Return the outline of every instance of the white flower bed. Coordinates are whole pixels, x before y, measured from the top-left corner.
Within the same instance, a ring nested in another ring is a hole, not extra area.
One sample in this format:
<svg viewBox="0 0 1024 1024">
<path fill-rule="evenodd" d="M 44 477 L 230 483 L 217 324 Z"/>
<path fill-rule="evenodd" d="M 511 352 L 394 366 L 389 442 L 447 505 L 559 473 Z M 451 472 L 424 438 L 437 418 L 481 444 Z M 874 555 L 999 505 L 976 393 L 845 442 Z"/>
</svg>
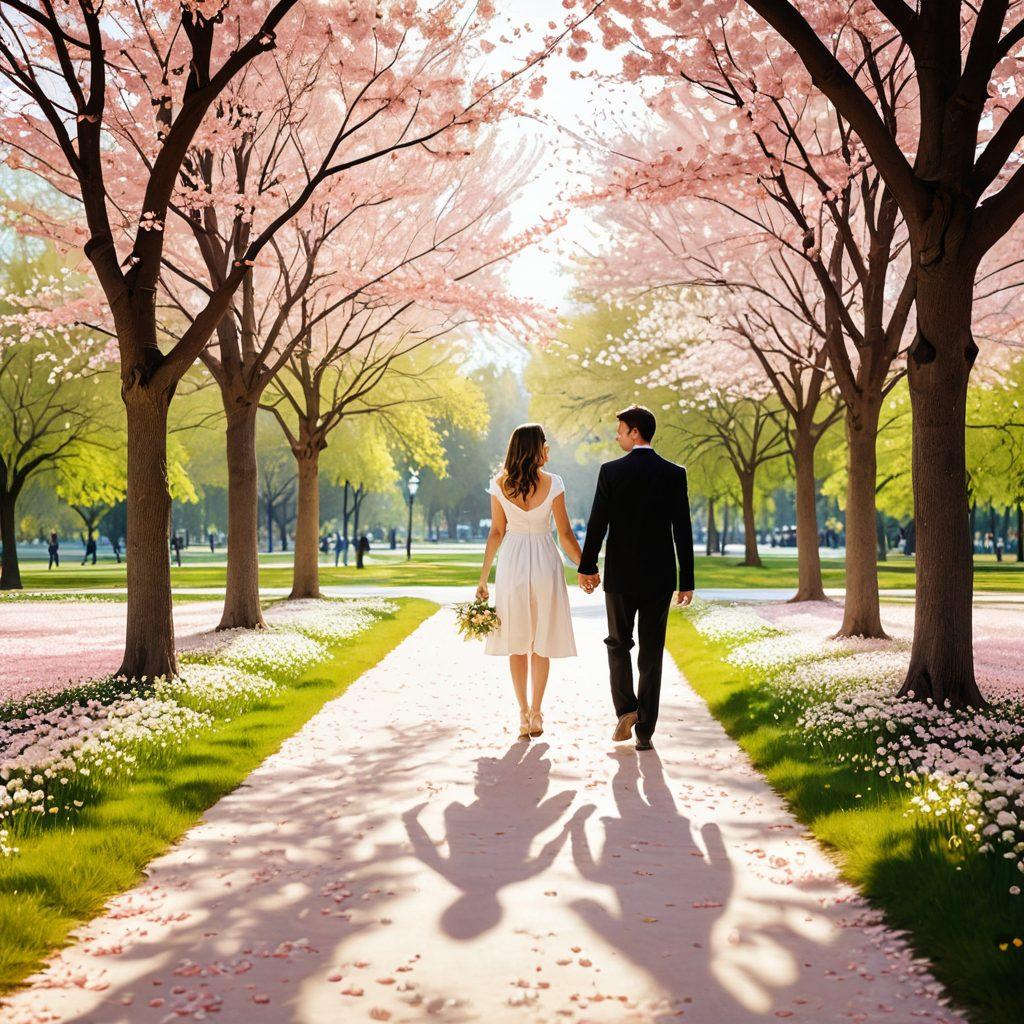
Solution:
<svg viewBox="0 0 1024 1024">
<path fill-rule="evenodd" d="M 394 613 L 398 607 L 394 602 L 383 599 L 371 599 L 342 603 L 334 601 L 312 599 L 284 602 L 269 609 L 266 618 L 271 626 L 291 628 L 317 641 L 331 643 L 338 642 L 356 635 L 368 628 L 379 616 Z"/>
<path fill-rule="evenodd" d="M 157 695 L 175 700 L 187 706 L 220 714 L 237 714 L 277 693 L 281 688 L 276 682 L 233 666 L 216 663 L 184 662 L 178 678 L 159 682 L 153 690 Z"/>
<path fill-rule="evenodd" d="M 909 662 L 909 652 L 902 650 L 873 650 L 848 655 L 801 661 L 790 669 L 769 677 L 767 683 L 772 690 L 790 706 L 799 708 L 836 698 L 858 687 L 870 686 L 885 692 L 896 692 L 905 676 Z"/>
<path fill-rule="evenodd" d="M 770 625 L 752 608 L 742 605 L 715 605 L 710 602 L 697 599 L 688 613 L 696 628 L 705 638 L 714 642 L 749 640 L 778 632 Z"/>
<path fill-rule="evenodd" d="M 381 616 L 398 609 L 396 603 L 381 600 L 297 602 L 271 608 L 268 618 L 273 628 L 257 632 L 237 630 L 211 634 L 182 657 L 180 677 L 155 680 L 147 690 L 137 686 L 112 696 L 107 683 L 67 691 L 66 702 L 43 711 L 29 707 L 8 721 L 0 720 L 0 858 L 17 853 L 16 836 L 44 816 L 75 814 L 103 785 L 130 779 L 141 765 L 152 765 L 204 731 L 281 691 L 280 679 L 291 680 L 328 655 L 328 645 L 354 636 L 370 627 Z"/>
<path fill-rule="evenodd" d="M 326 658 L 327 650 L 322 644 L 299 632 L 292 630 L 276 631 L 244 631 L 234 636 L 223 646 L 215 650 L 214 654 L 218 662 L 258 674 L 280 675 L 289 678 L 295 678 L 311 665 Z"/>
<path fill-rule="evenodd" d="M 909 665 L 909 645 L 904 641 L 884 641 L 855 638 L 830 639 L 785 632 L 735 644 L 725 660 L 749 673 L 781 702 L 779 710 L 797 713 L 796 725 L 802 736 L 837 762 L 850 764 L 910 791 L 910 813 L 942 829 L 951 843 L 1004 857 L 1024 874 L 1024 699 L 1001 684 L 988 688 L 989 709 L 958 711 L 896 696 Z M 756 634 L 752 621 L 742 629 L 734 608 L 698 608 L 694 625 L 704 636 L 715 639 Z"/>
<path fill-rule="evenodd" d="M 6 831 L 27 814 L 57 814 L 82 805 L 81 797 L 109 778 L 130 775 L 142 758 L 151 761 L 185 743 L 213 724 L 213 715 L 159 697 L 131 694 L 107 704 L 96 701 L 57 708 L 51 711 L 0 724 L 0 825 Z"/>
</svg>

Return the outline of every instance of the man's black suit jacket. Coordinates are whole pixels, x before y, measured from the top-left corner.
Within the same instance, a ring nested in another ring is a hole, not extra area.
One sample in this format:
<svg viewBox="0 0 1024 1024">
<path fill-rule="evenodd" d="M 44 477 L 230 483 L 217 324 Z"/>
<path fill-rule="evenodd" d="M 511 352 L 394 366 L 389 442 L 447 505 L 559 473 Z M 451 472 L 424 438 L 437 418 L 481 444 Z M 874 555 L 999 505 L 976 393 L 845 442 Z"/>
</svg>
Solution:
<svg viewBox="0 0 1024 1024">
<path fill-rule="evenodd" d="M 591 575 L 598 573 L 598 555 L 607 532 L 607 541 L 603 579 L 605 592 L 642 595 L 694 590 L 694 565 L 692 535 L 685 469 L 659 456 L 652 448 L 633 449 L 628 455 L 601 466 L 579 568 L 580 574 Z"/>
</svg>

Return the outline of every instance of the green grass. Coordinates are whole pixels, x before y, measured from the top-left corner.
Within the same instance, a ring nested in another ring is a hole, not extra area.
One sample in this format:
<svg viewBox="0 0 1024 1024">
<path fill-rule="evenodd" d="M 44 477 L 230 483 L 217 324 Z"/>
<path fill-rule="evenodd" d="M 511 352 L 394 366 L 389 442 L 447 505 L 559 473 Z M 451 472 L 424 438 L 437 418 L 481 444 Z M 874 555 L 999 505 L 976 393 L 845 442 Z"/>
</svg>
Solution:
<svg viewBox="0 0 1024 1024">
<path fill-rule="evenodd" d="M 51 950 L 65 943 L 72 928 L 94 917 L 110 897 L 138 883 L 143 867 L 196 823 L 207 808 L 233 789 L 322 707 L 383 657 L 437 608 L 427 601 L 403 600 L 397 613 L 383 617 L 370 630 L 332 647 L 331 657 L 306 671 L 297 681 L 284 683 L 278 695 L 206 733 L 158 767 L 145 768 L 121 788 L 106 790 L 76 818 L 73 829 L 55 827 L 18 840 L 20 854 L 0 863 L 0 991 L 8 991 L 38 967 Z"/>
<path fill-rule="evenodd" d="M 728 732 L 745 750 L 773 788 L 786 799 L 796 816 L 834 853 L 844 875 L 884 912 L 891 926 L 909 932 L 914 948 L 933 963 L 935 973 L 973 1020 L 987 1024 L 1020 1024 L 1024 989 L 1024 948 L 1014 948 L 1011 940 L 1024 937 L 1024 896 L 1010 897 L 1009 885 L 1022 883 L 1021 876 L 1003 859 L 953 850 L 939 830 L 926 828 L 904 816 L 906 792 L 873 776 L 830 762 L 803 741 L 793 717 L 780 712 L 777 700 L 738 669 L 722 660 L 728 647 L 706 641 L 683 615 L 670 616 L 668 648 L 684 674 Z"/>
<path fill-rule="evenodd" d="M 380 586 L 474 586 L 478 577 L 481 553 L 471 548 L 461 553 L 420 551 L 407 563 L 402 552 L 382 552 L 372 555 L 361 572 L 353 566 L 334 568 L 332 560 L 321 565 L 320 581 L 323 586 L 365 585 Z M 762 568 L 743 567 L 734 556 L 697 556 L 695 569 L 698 588 L 795 588 L 797 581 L 797 557 L 765 555 Z M 100 589 L 126 586 L 125 566 L 111 563 L 82 567 L 76 564 L 48 571 L 44 565 L 26 560 L 21 569 L 26 592 L 44 592 L 57 589 Z M 993 556 L 975 556 L 975 591 L 1024 593 L 1024 564 L 1008 561 L 997 563 Z M 222 552 L 215 556 L 194 556 L 199 562 L 216 560 L 222 564 L 186 564 L 172 567 L 172 584 L 182 588 L 223 588 L 226 574 Z M 879 585 L 884 589 L 912 589 L 914 585 L 914 560 L 896 556 L 879 564 Z M 290 554 L 261 555 L 260 583 L 263 588 L 291 587 Z M 823 559 L 823 578 L 826 588 L 843 588 L 846 574 L 842 560 Z M 574 584 L 575 570 L 567 566 L 566 579 Z"/>
</svg>

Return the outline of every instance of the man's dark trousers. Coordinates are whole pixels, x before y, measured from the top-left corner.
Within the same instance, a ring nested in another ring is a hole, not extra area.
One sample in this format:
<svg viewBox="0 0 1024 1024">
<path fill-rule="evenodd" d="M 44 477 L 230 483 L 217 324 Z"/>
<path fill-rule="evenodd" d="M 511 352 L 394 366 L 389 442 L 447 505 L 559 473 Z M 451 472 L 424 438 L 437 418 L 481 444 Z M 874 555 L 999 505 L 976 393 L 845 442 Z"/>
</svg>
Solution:
<svg viewBox="0 0 1024 1024">
<path fill-rule="evenodd" d="M 672 591 L 655 596 L 614 593 L 605 594 L 609 634 L 605 641 L 608 651 L 612 695 L 617 717 L 635 711 L 639 717 L 635 728 L 637 740 L 650 742 L 658 717 L 665 638 Z M 638 688 L 635 693 L 630 652 L 634 645 L 634 623 L 636 623 L 639 644 L 638 659 Z"/>
</svg>

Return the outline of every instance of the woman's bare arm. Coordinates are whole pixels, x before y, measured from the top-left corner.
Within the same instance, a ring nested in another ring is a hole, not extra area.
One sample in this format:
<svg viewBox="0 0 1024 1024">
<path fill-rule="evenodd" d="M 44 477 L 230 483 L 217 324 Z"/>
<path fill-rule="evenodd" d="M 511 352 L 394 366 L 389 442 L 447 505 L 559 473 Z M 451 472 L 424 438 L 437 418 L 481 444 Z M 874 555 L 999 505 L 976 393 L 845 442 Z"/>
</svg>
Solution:
<svg viewBox="0 0 1024 1024">
<path fill-rule="evenodd" d="M 479 582 L 476 593 L 478 599 L 487 600 L 489 595 L 488 582 L 492 565 L 507 528 L 507 522 L 505 514 L 496 496 L 491 494 L 491 527 L 488 534 Z"/>
<path fill-rule="evenodd" d="M 566 508 L 564 492 L 555 498 L 552 507 L 557 531 L 564 551 L 574 566 L 579 566 L 581 555 L 581 549 L 577 539 L 571 528 Z"/>
</svg>

